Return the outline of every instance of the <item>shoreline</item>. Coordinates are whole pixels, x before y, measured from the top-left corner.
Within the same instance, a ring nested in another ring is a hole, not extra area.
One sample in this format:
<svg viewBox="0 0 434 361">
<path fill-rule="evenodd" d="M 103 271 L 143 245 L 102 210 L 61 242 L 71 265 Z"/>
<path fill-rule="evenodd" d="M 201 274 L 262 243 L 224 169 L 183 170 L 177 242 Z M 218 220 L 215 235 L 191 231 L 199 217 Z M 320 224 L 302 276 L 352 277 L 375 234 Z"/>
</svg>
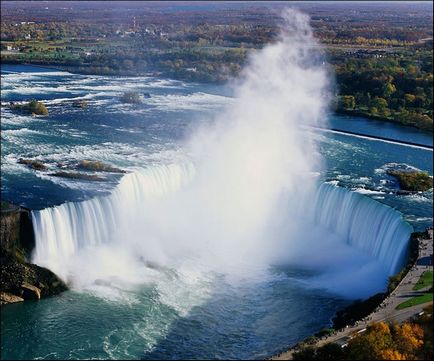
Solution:
<svg viewBox="0 0 434 361">
<path fill-rule="evenodd" d="M 80 71 L 74 66 L 63 65 L 49 64 L 29 63 L 25 62 L 2 62 L 1 65 L 17 65 L 28 66 L 42 69 L 46 69 L 62 71 L 72 73 L 70 74 L 85 75 L 110 76 L 126 77 L 149 76 L 157 76 L 157 71 L 153 72 L 135 73 L 127 73 L 123 74 L 121 73 L 115 74 L 109 73 L 111 74 L 99 74 L 95 72 L 88 72 Z"/>
<path fill-rule="evenodd" d="M 357 117 L 361 117 L 372 120 L 377 121 L 385 122 L 398 125 L 405 126 L 422 131 L 428 133 L 432 134 L 434 130 L 431 128 L 427 129 L 422 127 L 415 126 L 414 124 L 401 122 L 389 117 L 384 117 L 377 115 L 372 115 L 366 112 L 359 109 L 350 110 L 337 108 L 332 111 L 336 114 L 341 115 L 347 115 Z"/>
<path fill-rule="evenodd" d="M 407 270 L 394 290 L 386 291 L 385 296 L 375 307 L 374 311 L 365 316 L 342 328 L 334 331 L 327 336 L 320 337 L 314 342 L 308 342 L 309 338 L 314 337 L 315 334 L 304 339 L 283 351 L 270 356 L 267 360 L 291 360 L 294 353 L 299 351 L 307 346 L 312 347 L 320 347 L 330 343 L 336 343 L 343 347 L 347 344 L 352 335 L 363 332 L 371 323 L 383 321 L 403 322 L 421 311 L 421 309 L 432 301 L 399 310 L 396 310 L 396 306 L 418 294 L 418 291 L 413 291 L 413 287 L 425 270 L 433 270 L 433 265 L 418 264 L 420 260 L 430 256 L 432 258 L 433 250 L 433 227 L 431 226 L 423 232 L 414 232 L 416 238 L 418 243 L 418 250 L 417 258 L 408 262 L 401 271 Z"/>
</svg>

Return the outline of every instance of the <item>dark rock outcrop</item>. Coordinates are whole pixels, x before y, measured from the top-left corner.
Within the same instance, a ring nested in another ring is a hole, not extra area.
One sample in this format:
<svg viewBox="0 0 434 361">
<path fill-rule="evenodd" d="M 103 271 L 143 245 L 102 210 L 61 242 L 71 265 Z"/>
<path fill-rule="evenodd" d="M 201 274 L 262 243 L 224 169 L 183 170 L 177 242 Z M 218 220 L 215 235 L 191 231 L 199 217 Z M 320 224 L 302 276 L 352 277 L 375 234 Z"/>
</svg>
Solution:
<svg viewBox="0 0 434 361">
<path fill-rule="evenodd" d="M 104 178 L 94 174 L 89 174 L 78 172 L 74 172 L 58 171 L 56 172 L 48 174 L 55 177 L 58 177 L 72 179 L 76 179 L 94 181 L 102 181 L 105 179 Z"/>
<path fill-rule="evenodd" d="M 24 299 L 20 297 L 13 295 L 9 293 L 4 292 L 0 292 L 0 304 L 4 304 L 20 302 L 24 301 Z"/>
<path fill-rule="evenodd" d="M 51 176 L 74 179 L 88 180 L 93 181 L 101 181 L 105 180 L 105 177 L 95 173 L 95 172 L 102 173 L 116 173 L 123 174 L 127 172 L 104 162 L 97 160 L 82 160 L 78 162 L 61 162 L 57 163 L 57 167 L 63 169 L 50 174 Z"/>
<path fill-rule="evenodd" d="M 35 299 L 39 300 L 41 297 L 41 290 L 37 287 L 30 284 L 26 282 L 23 282 L 21 286 L 22 293 L 22 297 L 25 299 Z"/>
<path fill-rule="evenodd" d="M 433 187 L 433 178 L 429 176 L 428 172 L 409 170 L 388 170 L 387 174 L 392 176 L 397 179 L 402 192 L 408 192 L 407 194 L 414 192 L 422 192 L 427 191 Z"/>
<path fill-rule="evenodd" d="M 67 290 L 67 285 L 49 270 L 27 262 L 21 262 L 11 253 L 2 249 L 1 262 L 2 260 L 1 277 L 1 292 L 10 295 L 21 298 L 24 300 L 32 299 L 36 299 L 57 294 Z M 2 298 L 1 302 L 6 303 Z"/>
<path fill-rule="evenodd" d="M 111 172 L 112 173 L 125 173 L 125 171 L 121 169 L 114 167 L 110 165 L 97 160 L 82 160 L 76 165 L 76 169 L 80 170 L 89 171 Z"/>
<path fill-rule="evenodd" d="M 23 112 L 28 114 L 37 115 L 43 115 L 45 116 L 49 114 L 48 110 L 45 105 L 41 102 L 34 100 L 32 100 L 28 102 L 23 104 L 19 104 L 11 102 L 10 107 L 11 111 L 12 110 Z"/>
<path fill-rule="evenodd" d="M 72 103 L 72 105 L 73 107 L 78 108 L 86 108 L 88 106 L 88 102 L 85 100 L 77 100 Z"/>
<path fill-rule="evenodd" d="M 35 244 L 33 228 L 30 217 L 30 210 L 16 206 L 6 202 L 2 202 L 1 221 L 0 256 L 1 263 L 0 304 L 12 303 L 30 299 L 36 299 L 57 294 L 68 289 L 66 284 L 53 273 L 49 270 L 29 262 L 30 256 Z"/>
<path fill-rule="evenodd" d="M 36 170 L 41 170 L 39 171 L 47 170 L 47 167 L 41 162 L 37 160 L 33 160 L 20 158 L 18 161 L 19 164 L 23 164 L 28 166 L 30 168 Z"/>
<path fill-rule="evenodd" d="M 134 104 L 141 104 L 142 102 L 139 94 L 135 92 L 131 91 L 126 91 L 128 92 L 124 92 L 120 98 L 119 98 L 121 102 L 125 103 Z"/>
</svg>

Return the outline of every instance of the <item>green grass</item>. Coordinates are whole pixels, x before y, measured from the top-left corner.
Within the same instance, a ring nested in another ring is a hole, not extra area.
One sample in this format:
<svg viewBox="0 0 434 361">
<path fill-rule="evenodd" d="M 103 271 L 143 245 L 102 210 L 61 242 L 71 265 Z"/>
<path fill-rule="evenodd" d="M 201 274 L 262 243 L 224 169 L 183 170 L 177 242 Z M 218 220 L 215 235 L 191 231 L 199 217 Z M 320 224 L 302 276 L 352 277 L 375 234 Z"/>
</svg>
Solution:
<svg viewBox="0 0 434 361">
<path fill-rule="evenodd" d="M 421 276 L 420 278 L 413 288 L 413 290 L 419 290 L 429 286 L 432 286 L 433 284 L 433 271 L 425 271 Z"/>
<path fill-rule="evenodd" d="M 396 308 L 398 310 L 404 309 L 410 307 L 428 302 L 433 301 L 433 293 L 427 293 L 420 296 L 417 296 L 410 299 L 398 305 Z"/>
<path fill-rule="evenodd" d="M 2 209 L 6 209 L 10 208 L 10 207 L 9 203 L 5 201 L 1 201 L 1 209 L 4 210 Z"/>
</svg>

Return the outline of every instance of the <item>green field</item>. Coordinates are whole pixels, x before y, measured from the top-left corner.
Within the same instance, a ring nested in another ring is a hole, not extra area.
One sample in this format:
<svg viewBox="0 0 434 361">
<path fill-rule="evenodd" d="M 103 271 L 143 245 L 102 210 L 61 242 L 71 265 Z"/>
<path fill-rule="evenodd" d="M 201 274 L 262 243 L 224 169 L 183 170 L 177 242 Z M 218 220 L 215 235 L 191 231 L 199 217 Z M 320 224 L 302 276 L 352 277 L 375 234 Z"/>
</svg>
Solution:
<svg viewBox="0 0 434 361">
<path fill-rule="evenodd" d="M 416 284 L 413 288 L 413 290 L 419 290 L 429 286 L 432 286 L 433 284 L 433 271 L 427 271 L 423 273 L 420 278 Z"/>
<path fill-rule="evenodd" d="M 433 293 L 427 293 L 420 296 L 417 296 L 410 299 L 400 304 L 395 308 L 399 310 L 410 307 L 428 302 L 433 301 Z"/>
</svg>

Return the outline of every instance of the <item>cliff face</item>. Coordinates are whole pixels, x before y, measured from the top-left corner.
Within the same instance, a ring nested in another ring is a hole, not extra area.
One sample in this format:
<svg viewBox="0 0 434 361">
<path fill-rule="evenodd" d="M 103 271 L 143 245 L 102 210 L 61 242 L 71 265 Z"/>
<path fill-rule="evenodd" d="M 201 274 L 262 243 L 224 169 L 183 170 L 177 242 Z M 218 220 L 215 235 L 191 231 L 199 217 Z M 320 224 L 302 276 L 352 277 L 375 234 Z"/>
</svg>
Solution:
<svg viewBox="0 0 434 361">
<path fill-rule="evenodd" d="M 0 239 L 1 277 L 0 292 L 0 304 L 19 302 L 28 299 L 39 299 L 46 296 L 57 294 L 67 289 L 65 283 L 49 270 L 30 263 L 30 256 L 35 244 L 32 224 L 29 210 L 2 201 L 0 222 L 1 226 Z"/>
<path fill-rule="evenodd" d="M 1 228 L 0 235 L 0 246 L 2 250 L 19 251 L 24 258 L 28 260 L 30 258 L 31 252 L 35 245 L 33 229 L 29 210 L 10 204 L 3 202 L 2 206 L 0 221 Z"/>
</svg>

